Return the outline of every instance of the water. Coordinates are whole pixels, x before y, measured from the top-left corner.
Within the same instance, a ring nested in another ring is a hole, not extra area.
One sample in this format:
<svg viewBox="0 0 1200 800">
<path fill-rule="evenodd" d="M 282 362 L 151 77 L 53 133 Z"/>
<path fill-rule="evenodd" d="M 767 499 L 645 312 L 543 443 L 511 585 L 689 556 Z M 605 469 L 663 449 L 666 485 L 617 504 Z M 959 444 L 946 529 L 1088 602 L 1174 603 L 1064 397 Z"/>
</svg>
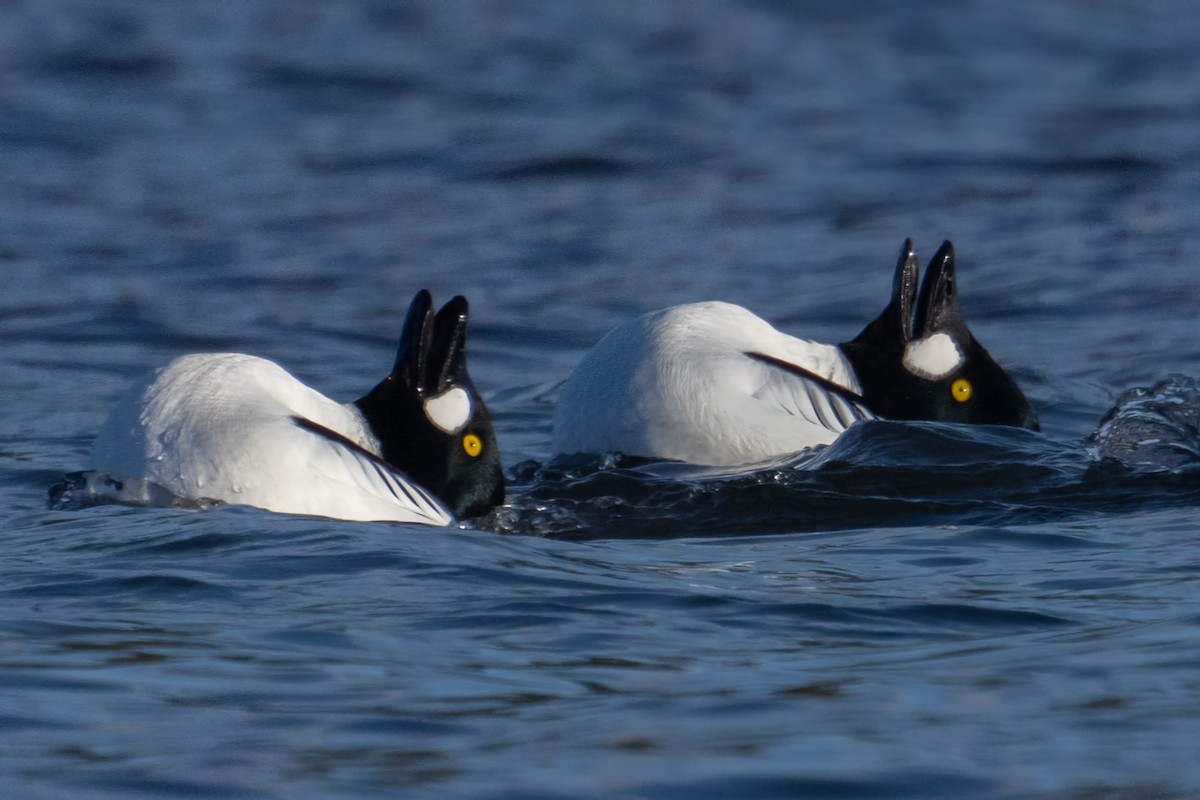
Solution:
<svg viewBox="0 0 1200 800">
<path fill-rule="evenodd" d="M 0 779 L 6 797 L 777 797 L 1172 798 L 1200 793 L 1200 632 L 1196 402 L 1200 163 L 1200 19 L 1180 2 L 999 4 L 619 3 L 170 2 L 0 2 L 0 263 L 0 526 L 5 540 L 0 602 Z M 184 352 L 231 349 L 270 357 L 333 397 L 354 398 L 389 366 L 404 308 L 418 287 L 472 299 L 472 372 L 494 409 L 514 502 L 464 531 L 293 518 L 244 508 L 50 507 L 47 491 L 85 463 L 91 440 L 118 394 L 137 373 Z M 699 298 L 738 301 L 791 332 L 832 342 L 852 337 L 886 302 L 896 250 L 912 234 L 926 259 L 943 237 L 956 241 L 965 310 L 978 337 L 1022 382 L 1042 417 L 1043 433 L 882 424 L 864 426 L 824 452 L 733 476 L 679 465 L 547 460 L 553 391 L 592 341 L 634 313 Z"/>
</svg>

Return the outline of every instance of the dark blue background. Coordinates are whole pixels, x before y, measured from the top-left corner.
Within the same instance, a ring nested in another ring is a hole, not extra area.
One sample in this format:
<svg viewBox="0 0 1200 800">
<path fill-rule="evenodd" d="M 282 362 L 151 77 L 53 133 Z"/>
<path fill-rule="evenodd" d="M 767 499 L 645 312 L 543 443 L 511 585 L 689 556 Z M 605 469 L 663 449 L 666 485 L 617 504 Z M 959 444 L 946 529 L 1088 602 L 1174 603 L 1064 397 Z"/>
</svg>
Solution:
<svg viewBox="0 0 1200 800">
<path fill-rule="evenodd" d="M 169 2 L 0 1 L 0 564 L 0 772 L 11 796 L 428 797 L 961 797 L 1188 796 L 1200 788 L 1195 480 L 1091 475 L 1084 442 L 1121 389 L 1200 369 L 1196 319 L 1200 287 L 1200 19 L 1186 2 L 913 3 L 723 2 Z M 887 472 L 826 473 L 814 486 L 785 468 L 725 483 L 679 472 L 544 473 L 553 389 L 602 332 L 641 311 L 703 298 L 740 302 L 793 334 L 836 342 L 854 335 L 885 303 L 897 248 L 911 234 L 927 258 L 944 237 L 958 245 L 963 302 L 976 334 L 1026 387 L 1044 420 L 1042 437 L 881 434 L 845 458 L 885 461 Z M 406 303 L 419 287 L 472 299 L 471 369 L 492 404 L 517 503 L 483 528 L 599 538 L 588 541 L 303 520 L 238 508 L 48 510 L 45 491 L 65 472 L 84 467 L 92 436 L 132 376 L 183 352 L 233 349 L 273 358 L 333 397 L 354 398 L 388 367 Z"/>
</svg>

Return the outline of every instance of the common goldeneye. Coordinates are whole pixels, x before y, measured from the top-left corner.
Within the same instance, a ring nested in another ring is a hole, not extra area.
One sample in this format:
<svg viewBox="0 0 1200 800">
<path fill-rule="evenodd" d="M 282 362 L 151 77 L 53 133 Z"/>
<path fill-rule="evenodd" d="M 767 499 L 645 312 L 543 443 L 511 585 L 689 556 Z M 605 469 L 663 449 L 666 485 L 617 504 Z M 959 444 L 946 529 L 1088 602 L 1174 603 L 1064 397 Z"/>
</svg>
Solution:
<svg viewBox="0 0 1200 800">
<path fill-rule="evenodd" d="M 465 348 L 468 302 L 457 295 L 434 314 L 430 294 L 422 289 L 410 304 L 392 372 L 360 399 L 345 405 L 323 396 L 271 361 L 248 355 L 226 353 L 188 355 L 176 359 L 131 388 L 96 438 L 92 467 L 119 478 L 144 478 L 184 498 L 217 500 L 283 512 L 353 520 L 388 520 L 446 526 L 459 517 L 478 516 L 504 500 L 504 478 L 489 413 L 468 375 Z"/>
<path fill-rule="evenodd" d="M 722 302 L 705 302 L 676 306 L 647 314 L 611 331 L 586 355 L 562 387 L 553 419 L 553 445 L 556 453 L 620 453 L 716 466 L 741 465 L 831 442 L 855 422 L 873 418 L 1009 425 L 1037 429 L 1037 415 L 1018 386 L 971 334 L 962 315 L 956 289 L 954 248 L 947 240 L 935 254 L 918 289 L 919 266 L 910 238 L 901 251 L 889 304 L 856 338 L 836 346 L 785 335 L 743 307 Z"/>
</svg>

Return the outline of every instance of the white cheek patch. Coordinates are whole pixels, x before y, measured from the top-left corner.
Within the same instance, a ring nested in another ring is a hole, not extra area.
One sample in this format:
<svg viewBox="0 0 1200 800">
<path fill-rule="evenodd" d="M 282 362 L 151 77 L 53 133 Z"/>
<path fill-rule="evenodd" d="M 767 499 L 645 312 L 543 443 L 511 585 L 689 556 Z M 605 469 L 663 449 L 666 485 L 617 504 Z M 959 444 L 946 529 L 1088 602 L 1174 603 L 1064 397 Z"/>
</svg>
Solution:
<svg viewBox="0 0 1200 800">
<path fill-rule="evenodd" d="M 464 427 L 471 417 L 472 411 L 472 402 L 470 397 L 464 389 L 457 387 L 448 390 L 440 395 L 430 398 L 424 402 L 424 409 L 427 417 L 434 425 L 444 432 L 449 433 L 455 433 Z"/>
<path fill-rule="evenodd" d="M 910 373 L 926 379 L 940 379 L 959 367 L 964 361 L 963 355 L 956 341 L 950 336 L 944 333 L 937 333 L 930 336 L 910 342 L 905 349 L 903 359 L 904 366 Z"/>
</svg>

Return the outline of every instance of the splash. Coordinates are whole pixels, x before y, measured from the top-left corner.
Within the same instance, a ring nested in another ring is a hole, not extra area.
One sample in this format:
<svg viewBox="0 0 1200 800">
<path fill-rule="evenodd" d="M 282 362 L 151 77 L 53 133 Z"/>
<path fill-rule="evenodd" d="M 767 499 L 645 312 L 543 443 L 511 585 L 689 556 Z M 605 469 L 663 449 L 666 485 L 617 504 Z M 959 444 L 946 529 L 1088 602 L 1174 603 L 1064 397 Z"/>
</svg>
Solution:
<svg viewBox="0 0 1200 800">
<path fill-rule="evenodd" d="M 576 539 L 702 537 L 920 526 L 1024 525 L 1200 503 L 1200 388 L 1192 378 L 1173 376 L 1152 387 L 1126 391 L 1087 439 L 1063 440 L 1026 430 L 991 426 L 872 421 L 853 426 L 833 444 L 771 462 L 721 469 L 616 456 L 562 459 L 543 464 L 529 462 L 517 467 L 511 503 L 478 521 L 478 527 L 502 532 Z"/>
<path fill-rule="evenodd" d="M 1138 472 L 1172 472 L 1194 468 L 1200 465 L 1200 387 L 1195 379 L 1180 375 L 1173 375 L 1149 388 L 1132 388 L 1118 397 L 1115 407 L 1106 414 L 1089 440 L 1090 451 L 1097 460 L 1115 462 L 1128 469 Z"/>
<path fill-rule="evenodd" d="M 213 500 L 191 500 L 177 496 L 165 488 L 145 479 L 117 479 L 106 473 L 98 471 L 80 471 L 67 474 L 49 490 L 49 508 L 57 510 L 77 510 L 102 505 L 123 505 L 159 508 L 181 508 L 204 509 L 218 504 Z"/>
</svg>

